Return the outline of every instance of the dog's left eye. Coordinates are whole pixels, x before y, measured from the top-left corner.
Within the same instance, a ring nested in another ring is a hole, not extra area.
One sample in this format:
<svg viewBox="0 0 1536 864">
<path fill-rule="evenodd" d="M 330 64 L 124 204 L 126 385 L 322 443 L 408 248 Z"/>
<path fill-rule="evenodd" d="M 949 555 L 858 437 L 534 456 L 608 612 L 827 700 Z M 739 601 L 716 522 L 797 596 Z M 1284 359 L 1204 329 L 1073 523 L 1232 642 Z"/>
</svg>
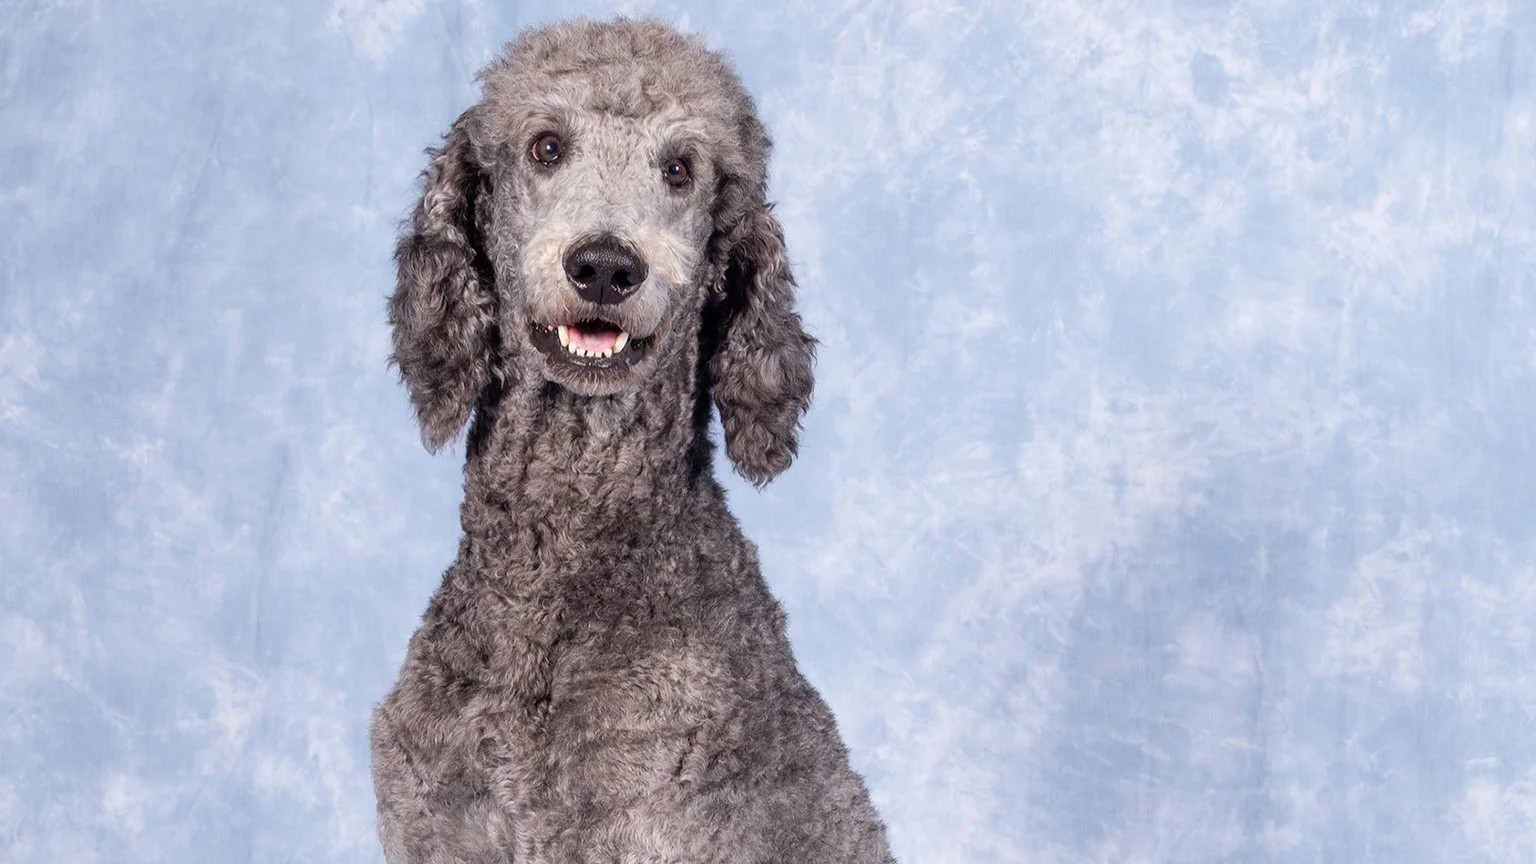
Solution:
<svg viewBox="0 0 1536 864">
<path fill-rule="evenodd" d="M 669 159 L 663 166 L 663 176 L 669 184 L 675 187 L 685 186 L 690 180 L 690 173 L 687 163 L 680 159 Z"/>
<path fill-rule="evenodd" d="M 563 153 L 563 143 L 559 135 L 552 133 L 544 133 L 535 140 L 530 149 L 530 155 L 536 161 L 545 165 L 552 165 L 558 161 Z"/>
</svg>

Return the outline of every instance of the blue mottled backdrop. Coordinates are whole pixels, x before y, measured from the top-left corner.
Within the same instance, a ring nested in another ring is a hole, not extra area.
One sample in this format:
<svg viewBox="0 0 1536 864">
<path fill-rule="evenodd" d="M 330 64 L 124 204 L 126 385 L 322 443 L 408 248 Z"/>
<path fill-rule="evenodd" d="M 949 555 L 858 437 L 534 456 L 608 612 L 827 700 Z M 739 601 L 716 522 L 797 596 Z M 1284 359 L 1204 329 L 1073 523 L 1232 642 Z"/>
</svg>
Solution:
<svg viewBox="0 0 1536 864">
<path fill-rule="evenodd" d="M 732 480 L 732 500 L 788 610 L 801 664 L 832 705 L 904 862 L 1528 862 L 1536 860 L 1536 4 L 1528 0 L 709 1 L 618 6 L 674 22 L 733 54 L 778 142 L 772 183 L 803 287 L 802 310 L 823 345 L 801 462 L 763 494 Z M 392 239 L 429 146 L 475 95 L 471 74 L 526 23 L 613 9 L 592 3 L 7 1 L 0 8 L 0 860 L 7 862 L 377 862 L 364 725 L 456 543 L 461 457 L 426 455 L 386 358 Z"/>
</svg>

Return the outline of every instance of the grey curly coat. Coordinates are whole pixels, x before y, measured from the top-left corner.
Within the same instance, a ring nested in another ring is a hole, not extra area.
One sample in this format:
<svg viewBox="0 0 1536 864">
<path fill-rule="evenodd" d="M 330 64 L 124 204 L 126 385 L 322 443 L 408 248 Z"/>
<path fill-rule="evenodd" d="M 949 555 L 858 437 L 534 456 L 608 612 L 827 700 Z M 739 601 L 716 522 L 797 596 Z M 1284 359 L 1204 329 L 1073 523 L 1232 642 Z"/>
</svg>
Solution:
<svg viewBox="0 0 1536 864">
<path fill-rule="evenodd" d="M 812 388 L 813 341 L 801 328 L 780 229 L 765 199 L 768 140 L 750 99 L 723 58 L 654 21 L 568 22 L 527 32 L 480 75 L 484 97 L 456 121 L 427 171 L 421 201 L 397 248 L 398 283 L 389 305 L 395 355 L 429 449 L 438 449 L 469 423 L 461 546 L 409 647 L 399 681 L 375 712 L 371 732 L 380 839 L 390 864 L 473 862 L 648 864 L 652 862 L 890 862 L 884 829 L 849 761 L 828 708 L 797 670 L 774 599 L 712 473 L 711 402 L 720 412 L 728 452 L 739 473 L 760 486 L 788 467 Z"/>
</svg>

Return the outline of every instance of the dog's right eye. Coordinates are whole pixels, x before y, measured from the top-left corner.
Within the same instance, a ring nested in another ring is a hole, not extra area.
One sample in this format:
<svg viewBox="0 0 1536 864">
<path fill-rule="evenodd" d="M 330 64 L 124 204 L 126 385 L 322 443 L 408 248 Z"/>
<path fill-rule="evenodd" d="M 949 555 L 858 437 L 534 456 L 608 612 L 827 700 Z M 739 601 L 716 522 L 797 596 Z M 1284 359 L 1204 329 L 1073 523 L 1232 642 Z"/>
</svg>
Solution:
<svg viewBox="0 0 1536 864">
<path fill-rule="evenodd" d="M 546 133 L 539 136 L 534 142 L 529 153 L 535 161 L 547 165 L 552 165 L 558 161 L 562 155 L 563 143 L 559 135 L 552 133 Z"/>
</svg>

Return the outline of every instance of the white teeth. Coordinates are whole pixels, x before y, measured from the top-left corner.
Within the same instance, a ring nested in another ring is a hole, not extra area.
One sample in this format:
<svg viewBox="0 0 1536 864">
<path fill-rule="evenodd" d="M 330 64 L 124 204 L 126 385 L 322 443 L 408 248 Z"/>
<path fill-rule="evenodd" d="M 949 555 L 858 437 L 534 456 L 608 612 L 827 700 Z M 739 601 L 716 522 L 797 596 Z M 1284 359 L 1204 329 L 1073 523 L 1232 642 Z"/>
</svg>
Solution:
<svg viewBox="0 0 1536 864">
<path fill-rule="evenodd" d="M 566 325 L 558 325 L 557 330 L 561 346 L 573 355 L 581 357 L 600 358 L 609 358 L 623 351 L 630 341 L 629 334 L 624 331 L 620 332 L 611 348 L 600 351 L 591 351 L 571 343 L 570 327 Z"/>
</svg>

